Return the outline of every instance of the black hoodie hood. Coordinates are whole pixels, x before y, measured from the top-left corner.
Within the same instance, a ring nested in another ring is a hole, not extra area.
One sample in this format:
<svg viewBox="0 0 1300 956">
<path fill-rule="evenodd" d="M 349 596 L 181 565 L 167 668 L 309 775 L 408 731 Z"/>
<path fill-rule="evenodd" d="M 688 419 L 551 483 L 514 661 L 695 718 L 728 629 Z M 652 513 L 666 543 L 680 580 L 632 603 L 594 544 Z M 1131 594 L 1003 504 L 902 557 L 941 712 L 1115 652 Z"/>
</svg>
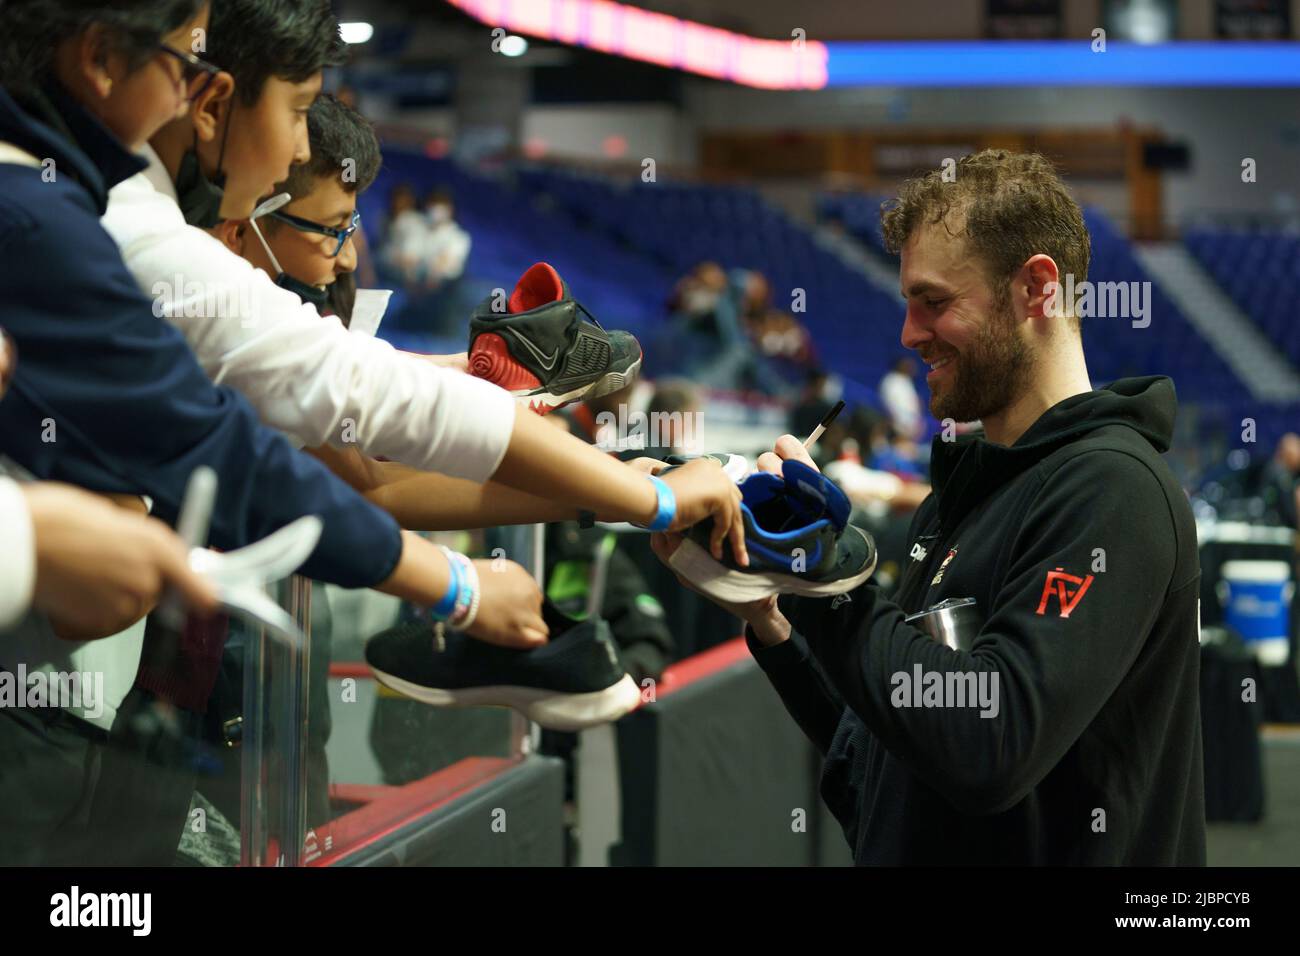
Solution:
<svg viewBox="0 0 1300 956">
<path fill-rule="evenodd" d="M 1168 451 L 1172 440 L 1177 404 L 1173 380 L 1163 375 L 1122 379 L 1100 389 L 1067 398 L 1051 407 L 1011 446 L 996 445 L 977 433 L 948 442 L 937 436 L 932 443 L 931 473 L 942 523 L 948 525 L 1005 482 L 1038 463 L 1054 451 L 1088 433 L 1112 426 L 1122 426 L 1137 434 L 1159 454 Z"/>
</svg>

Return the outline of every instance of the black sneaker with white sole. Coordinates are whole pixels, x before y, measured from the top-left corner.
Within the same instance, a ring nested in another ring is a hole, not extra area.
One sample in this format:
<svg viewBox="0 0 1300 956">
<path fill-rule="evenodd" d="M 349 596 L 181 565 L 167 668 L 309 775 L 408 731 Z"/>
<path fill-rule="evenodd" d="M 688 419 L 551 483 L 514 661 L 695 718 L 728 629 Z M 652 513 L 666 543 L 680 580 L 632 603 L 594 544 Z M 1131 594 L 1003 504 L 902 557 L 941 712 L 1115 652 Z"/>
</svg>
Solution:
<svg viewBox="0 0 1300 956">
<path fill-rule="evenodd" d="M 553 266 L 540 261 L 523 273 L 507 301 L 491 295 L 478 306 L 471 317 L 468 367 L 471 374 L 499 385 L 542 414 L 573 401 L 599 397 L 621 389 L 636 380 L 642 361 L 642 350 L 635 337 L 625 332 L 605 329 L 573 297 Z"/>
<path fill-rule="evenodd" d="M 877 558 L 874 542 L 864 531 L 847 523 L 851 505 L 841 490 L 821 473 L 797 461 L 785 461 L 782 476 L 760 471 L 747 477 L 740 483 L 745 541 L 751 565 L 742 569 L 735 561 L 728 542 L 723 544 L 723 561 L 714 559 L 708 548 L 712 521 L 693 525 L 670 560 L 672 569 L 705 593 L 725 602 L 744 603 L 777 594 L 793 593 L 813 597 L 838 595 L 857 587 L 873 574 Z"/>
<path fill-rule="evenodd" d="M 441 639 L 429 623 L 400 624 L 371 638 L 365 648 L 366 659 L 380 683 L 407 696 L 434 706 L 509 706 L 549 730 L 574 731 L 615 720 L 634 709 L 640 703 L 640 690 L 621 664 L 606 621 L 574 621 L 561 613 L 547 600 L 542 611 L 551 632 L 547 645 L 526 650 L 494 646 L 459 632 L 446 630 Z"/>
</svg>

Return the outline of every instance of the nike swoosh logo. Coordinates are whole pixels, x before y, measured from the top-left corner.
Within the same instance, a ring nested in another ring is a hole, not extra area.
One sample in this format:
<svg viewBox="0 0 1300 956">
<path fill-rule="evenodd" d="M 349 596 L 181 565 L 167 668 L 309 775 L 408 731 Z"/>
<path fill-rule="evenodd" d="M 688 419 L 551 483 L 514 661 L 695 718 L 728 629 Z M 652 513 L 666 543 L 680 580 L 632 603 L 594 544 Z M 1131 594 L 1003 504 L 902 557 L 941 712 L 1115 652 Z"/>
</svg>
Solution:
<svg viewBox="0 0 1300 956">
<path fill-rule="evenodd" d="M 514 337 L 525 346 L 538 361 L 545 370 L 549 371 L 553 370 L 559 355 L 559 349 L 555 350 L 548 356 L 537 348 L 527 337 L 515 330 Z"/>
</svg>

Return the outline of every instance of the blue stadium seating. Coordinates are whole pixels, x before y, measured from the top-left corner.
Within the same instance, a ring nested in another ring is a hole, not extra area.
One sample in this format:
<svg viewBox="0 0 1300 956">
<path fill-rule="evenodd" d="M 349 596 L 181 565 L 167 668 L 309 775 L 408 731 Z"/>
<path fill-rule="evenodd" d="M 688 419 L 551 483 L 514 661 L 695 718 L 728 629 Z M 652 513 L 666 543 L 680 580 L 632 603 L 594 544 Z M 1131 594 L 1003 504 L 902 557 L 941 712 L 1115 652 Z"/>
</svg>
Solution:
<svg viewBox="0 0 1300 956">
<path fill-rule="evenodd" d="M 1295 365 L 1300 366 L 1300 322 L 1297 318 L 1296 302 L 1300 300 L 1300 234 L 1262 231 L 1234 231 L 1218 229 L 1196 229 L 1185 234 L 1184 241 L 1189 251 L 1216 280 L 1237 305 L 1255 321 L 1262 331 Z"/>
<path fill-rule="evenodd" d="M 552 262 L 575 290 L 580 300 L 606 325 L 627 329 L 648 343 L 666 318 L 665 303 L 677 278 L 701 261 L 714 260 L 725 268 L 758 269 L 769 278 L 776 307 L 790 308 L 793 291 L 803 289 L 806 311 L 797 316 L 810 330 L 824 366 L 841 377 L 849 402 L 875 402 L 875 386 L 898 353 L 903 304 L 815 241 L 812 234 L 749 188 L 668 181 L 645 183 L 630 175 L 620 179 L 585 171 L 527 165 L 490 174 L 470 171 L 447 159 L 433 159 L 418 151 L 389 146 L 378 182 L 361 199 L 364 220 L 375 238 L 381 234 L 391 188 L 404 181 L 421 194 L 437 186 L 450 189 L 457 203 L 457 218 L 475 239 L 464 282 L 470 302 L 510 283 L 537 259 Z M 1131 375 L 1168 374 L 1175 380 L 1182 400 L 1204 406 L 1212 420 L 1233 423 L 1247 417 L 1256 420 L 1261 449 L 1300 420 L 1298 407 L 1261 406 L 1158 286 L 1153 284 L 1150 327 L 1134 328 L 1128 319 L 1098 318 L 1084 323 L 1085 346 L 1093 381 L 1104 382 Z M 1300 326 L 1282 313 L 1295 300 L 1300 274 L 1297 238 L 1194 236 L 1188 242 L 1237 298 L 1256 304 L 1290 355 L 1300 346 Z M 1149 281 L 1130 244 L 1101 213 L 1090 209 L 1084 212 L 1093 242 L 1089 278 L 1095 281 Z M 878 223 L 882 197 L 858 193 L 826 193 L 818 198 L 818 213 L 884 254 Z M 672 357 L 647 355 L 647 370 L 657 375 L 671 367 Z M 427 340 L 412 344 L 391 328 L 384 333 L 406 347 L 429 347 Z"/>
<path fill-rule="evenodd" d="M 901 301 L 883 292 L 812 239 L 812 234 L 748 188 L 664 181 L 646 183 L 631 177 L 621 180 L 575 171 L 532 167 L 519 170 L 519 183 L 529 193 L 556 203 L 595 234 L 642 254 L 675 276 L 683 274 L 703 260 L 712 260 L 727 268 L 758 269 L 770 280 L 774 306 L 794 312 L 795 289 L 802 289 L 805 310 L 795 316 L 810 329 L 823 366 L 842 377 L 849 400 L 866 401 L 874 397 L 874 387 L 901 350 L 898 340 L 902 313 Z"/>
</svg>

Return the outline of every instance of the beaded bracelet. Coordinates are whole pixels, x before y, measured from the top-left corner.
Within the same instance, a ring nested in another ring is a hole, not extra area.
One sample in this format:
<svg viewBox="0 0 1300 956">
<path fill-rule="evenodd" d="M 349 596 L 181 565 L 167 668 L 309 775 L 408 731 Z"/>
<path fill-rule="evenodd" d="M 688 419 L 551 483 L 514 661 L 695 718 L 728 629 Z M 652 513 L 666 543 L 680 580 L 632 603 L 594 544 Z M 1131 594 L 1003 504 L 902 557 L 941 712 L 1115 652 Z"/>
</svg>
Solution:
<svg viewBox="0 0 1300 956">
<path fill-rule="evenodd" d="M 478 590 L 477 576 L 472 563 L 467 557 L 444 546 L 440 546 L 446 556 L 458 584 L 456 597 L 452 609 L 444 616 L 450 626 L 457 628 L 468 613 Z"/>
<path fill-rule="evenodd" d="M 452 626 L 459 630 L 466 630 L 471 627 L 476 619 L 480 607 L 481 589 L 477 568 L 467 560 L 465 568 L 469 584 L 468 589 L 471 595 L 469 605 L 464 616 L 451 622 Z"/>
</svg>

